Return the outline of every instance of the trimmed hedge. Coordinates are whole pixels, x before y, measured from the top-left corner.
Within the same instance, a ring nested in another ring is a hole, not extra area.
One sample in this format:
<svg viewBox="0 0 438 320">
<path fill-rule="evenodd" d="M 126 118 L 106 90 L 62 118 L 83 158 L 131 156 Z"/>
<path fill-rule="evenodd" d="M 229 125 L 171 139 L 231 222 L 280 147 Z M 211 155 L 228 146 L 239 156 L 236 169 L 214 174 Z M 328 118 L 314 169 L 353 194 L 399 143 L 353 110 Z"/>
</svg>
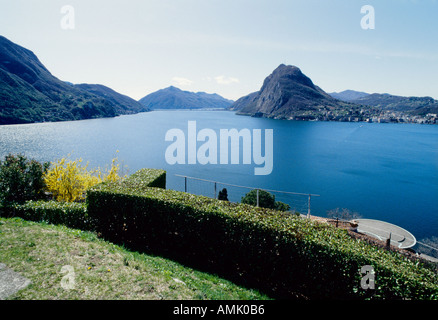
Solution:
<svg viewBox="0 0 438 320">
<path fill-rule="evenodd" d="M 383 299 L 438 299 L 438 277 L 437 272 L 418 262 L 413 262 L 395 253 L 378 248 L 359 240 L 354 240 L 343 230 L 273 210 L 222 201 L 161 188 L 148 187 L 148 181 L 156 183 L 154 176 L 162 177 L 163 171 L 142 170 L 121 183 L 104 183 L 90 189 L 87 194 L 88 214 L 104 237 L 112 242 L 121 243 L 132 249 L 150 252 L 175 259 L 192 266 L 225 276 L 238 283 L 261 290 L 277 298 L 348 299 L 378 298 Z M 360 268 L 365 265 L 372 265 L 376 273 L 375 290 L 363 290 L 360 285 L 361 277 Z"/>
<path fill-rule="evenodd" d="M 139 191 L 151 187 L 166 189 L 166 171 L 159 169 L 149 169 L 145 168 L 141 169 L 130 176 L 128 179 L 122 180 L 124 187 L 127 188 L 134 189 Z"/>
<path fill-rule="evenodd" d="M 86 204 L 84 203 L 72 203 L 52 201 L 28 201 L 23 204 L 15 204 L 8 208 L 5 208 L 3 215 L 18 217 L 28 220 L 38 222 L 46 222 L 52 224 L 61 224 L 71 228 L 86 230 L 90 230 L 94 229 L 88 218 Z"/>
<path fill-rule="evenodd" d="M 8 206 L 2 206 L 0 203 L 0 216 L 8 217 L 13 216 L 36 222 L 44 222 L 54 224 L 61 224 L 73 228 L 90 231 L 95 229 L 93 222 L 88 216 L 86 203 L 71 202 L 49 201 L 40 200 L 38 201 L 31 200 L 23 203 L 14 203 Z M 123 186 L 140 190 L 150 187 L 166 188 L 166 173 L 164 170 L 150 169 L 141 169 L 130 177 Z"/>
</svg>

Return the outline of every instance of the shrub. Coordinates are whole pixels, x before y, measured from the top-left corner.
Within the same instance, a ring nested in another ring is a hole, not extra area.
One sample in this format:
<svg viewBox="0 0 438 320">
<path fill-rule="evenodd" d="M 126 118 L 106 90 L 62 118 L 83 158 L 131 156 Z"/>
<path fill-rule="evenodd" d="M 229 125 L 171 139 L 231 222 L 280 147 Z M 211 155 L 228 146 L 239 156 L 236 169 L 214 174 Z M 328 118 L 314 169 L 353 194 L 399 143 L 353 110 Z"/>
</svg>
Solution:
<svg viewBox="0 0 438 320">
<path fill-rule="evenodd" d="M 51 201 L 28 201 L 22 204 L 15 204 L 9 210 L 10 214 L 27 220 L 39 222 L 44 222 L 52 224 L 60 224 L 72 228 L 84 230 L 93 230 L 93 226 L 88 217 L 85 203 L 74 203 Z"/>
<path fill-rule="evenodd" d="M 110 181 L 114 182 L 120 179 L 119 173 L 120 167 L 117 162 L 117 158 L 113 159 L 110 170 L 106 174 L 102 172 L 100 168 L 93 170 L 88 170 L 88 163 L 85 165 L 82 164 L 82 159 L 72 161 L 65 158 L 64 158 L 52 163 L 50 169 L 44 174 L 44 180 L 48 189 L 57 201 L 62 201 L 71 202 L 84 200 L 88 188 L 104 181 Z"/>
<path fill-rule="evenodd" d="M 258 203 L 260 207 L 278 210 L 281 211 L 286 211 L 290 210 L 290 206 L 282 202 L 275 201 L 275 196 L 268 192 L 263 190 L 258 190 L 258 195 L 259 199 Z M 241 202 L 249 205 L 256 206 L 257 204 L 257 189 L 249 191 L 242 199 Z"/>
<path fill-rule="evenodd" d="M 275 196 L 274 196 L 268 192 L 263 190 L 258 190 L 254 189 L 249 192 L 241 199 L 241 203 L 248 204 L 254 206 L 258 205 L 257 204 L 257 192 L 259 200 L 258 203 L 259 207 L 268 208 L 274 208 L 275 206 Z"/>
<path fill-rule="evenodd" d="M 107 239 L 136 250 L 146 251 L 176 259 L 195 267 L 219 274 L 248 287 L 255 287 L 277 298 L 293 298 L 300 297 L 334 299 L 349 299 L 369 297 L 387 299 L 432 299 L 438 296 L 438 275 L 420 263 L 415 263 L 393 252 L 383 250 L 361 241 L 352 239 L 346 231 L 305 219 L 297 218 L 278 211 L 222 201 L 171 190 L 147 187 L 151 171 L 142 171 L 148 175 L 135 174 L 122 183 L 104 183 L 91 188 L 87 195 L 88 213 L 95 223 L 97 230 Z M 367 291 L 360 288 L 360 268 L 365 265 L 372 265 L 376 274 L 376 289 Z"/>
<path fill-rule="evenodd" d="M 218 200 L 229 201 L 228 198 L 228 193 L 226 188 L 223 188 L 220 192 L 219 190 L 218 199 Z"/>
<path fill-rule="evenodd" d="M 288 211 L 290 210 L 290 206 L 288 204 L 278 201 L 276 201 L 275 204 L 274 209 L 280 211 Z"/>
<path fill-rule="evenodd" d="M 4 161 L 0 161 L 0 203 L 4 206 L 8 206 L 15 202 L 19 203 L 23 203 L 24 201 L 42 199 L 44 196 L 44 191 L 45 185 L 43 177 L 44 173 L 48 170 L 49 163 L 41 163 L 35 160 L 29 160 L 22 154 L 14 155 L 10 154 L 5 157 Z"/>
</svg>

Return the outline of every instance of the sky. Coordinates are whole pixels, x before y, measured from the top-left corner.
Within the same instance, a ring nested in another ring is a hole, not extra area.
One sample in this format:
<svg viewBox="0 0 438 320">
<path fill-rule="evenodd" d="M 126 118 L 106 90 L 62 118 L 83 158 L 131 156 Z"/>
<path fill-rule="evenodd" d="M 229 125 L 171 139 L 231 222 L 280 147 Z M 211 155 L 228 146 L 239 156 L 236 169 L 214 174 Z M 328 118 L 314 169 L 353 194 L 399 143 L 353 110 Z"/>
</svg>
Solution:
<svg viewBox="0 0 438 320">
<path fill-rule="evenodd" d="M 406 96 L 430 96 L 438 100 L 438 0 L 319 0 L 80 0 L 0 0 L 0 35 L 34 52 L 53 75 L 62 80 L 77 83 L 89 83 L 102 84 L 137 100 L 155 91 L 172 85 L 186 91 L 216 93 L 233 100 L 260 89 L 265 78 L 280 64 L 295 65 L 317 85 L 327 92 L 338 92 L 349 89 L 371 93 L 387 93 Z M 374 12 L 374 20 L 371 11 L 361 11 L 363 6 L 371 6 Z"/>
</svg>

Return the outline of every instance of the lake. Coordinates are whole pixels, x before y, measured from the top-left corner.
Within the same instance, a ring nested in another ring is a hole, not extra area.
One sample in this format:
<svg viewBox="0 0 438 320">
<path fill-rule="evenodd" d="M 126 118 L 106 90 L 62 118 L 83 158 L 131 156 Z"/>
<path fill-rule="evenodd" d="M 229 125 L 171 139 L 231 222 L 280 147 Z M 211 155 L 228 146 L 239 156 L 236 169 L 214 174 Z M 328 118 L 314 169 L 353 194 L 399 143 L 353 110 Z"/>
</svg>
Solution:
<svg viewBox="0 0 438 320">
<path fill-rule="evenodd" d="M 92 167 L 109 165 L 116 155 L 129 174 L 141 168 L 159 168 L 167 170 L 167 188 L 185 191 L 184 179 L 175 174 L 217 181 L 234 185 L 319 195 L 311 198 L 311 211 L 313 215 L 326 216 L 328 210 L 346 208 L 358 213 L 362 218 L 379 219 L 401 226 L 415 235 L 418 240 L 438 235 L 438 210 L 436 206 L 438 193 L 438 125 L 353 123 L 341 122 L 308 122 L 277 120 L 239 116 L 227 111 L 156 111 L 113 118 L 66 122 L 0 126 L 0 156 L 2 160 L 7 153 L 21 153 L 40 161 L 52 161 L 71 154 L 72 159 L 81 158 Z M 191 164 L 181 164 L 169 165 L 165 159 L 165 151 L 171 143 L 165 141 L 166 131 L 176 128 L 187 133 L 188 121 L 196 121 L 198 130 L 207 128 L 219 133 L 219 129 L 273 129 L 273 169 L 270 175 L 254 175 L 255 164 Z M 308 197 L 273 192 L 278 200 L 289 203 L 292 208 L 306 214 Z M 215 196 L 214 184 L 202 181 L 188 179 L 188 191 Z M 238 202 L 249 189 L 218 184 L 216 192 L 223 188 L 227 188 L 230 200 Z"/>
</svg>

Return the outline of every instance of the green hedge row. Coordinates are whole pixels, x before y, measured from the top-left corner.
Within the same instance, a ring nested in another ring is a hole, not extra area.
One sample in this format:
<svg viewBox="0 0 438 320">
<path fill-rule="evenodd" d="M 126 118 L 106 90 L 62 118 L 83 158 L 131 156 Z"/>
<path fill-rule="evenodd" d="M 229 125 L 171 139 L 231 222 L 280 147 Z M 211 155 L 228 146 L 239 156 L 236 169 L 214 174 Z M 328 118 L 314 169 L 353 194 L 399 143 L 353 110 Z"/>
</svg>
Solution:
<svg viewBox="0 0 438 320">
<path fill-rule="evenodd" d="M 142 170 L 121 183 L 103 183 L 89 190 L 87 196 L 88 214 L 104 237 L 111 241 L 123 244 L 130 248 L 166 256 L 220 275 L 225 276 L 238 283 L 259 289 L 277 298 L 305 297 L 315 299 L 362 299 L 367 297 L 393 299 L 438 299 L 438 277 L 436 271 L 390 252 L 351 238 L 345 231 L 332 227 L 272 210 L 218 200 L 149 186 L 150 182 L 163 187 L 163 183 L 157 183 L 165 173 L 152 170 Z M 372 265 L 375 271 L 375 289 L 362 289 L 360 283 L 362 276 L 359 269 L 365 265 Z"/>
<path fill-rule="evenodd" d="M 23 204 L 15 204 L 7 208 L 3 208 L 3 213 L 1 215 L 8 217 L 19 217 L 26 220 L 41 222 L 46 222 L 52 224 L 61 224 L 71 228 L 74 228 L 84 230 L 92 230 L 94 227 L 88 218 L 86 204 L 84 203 L 71 203 L 52 201 L 28 201 Z"/>
<path fill-rule="evenodd" d="M 149 169 L 145 168 L 141 169 L 130 176 L 129 178 L 122 181 L 125 188 L 134 189 L 139 191 L 144 190 L 150 187 L 155 187 L 165 189 L 166 187 L 166 171 L 158 169 Z"/>
<path fill-rule="evenodd" d="M 75 228 L 83 230 L 94 230 L 93 221 L 87 216 L 87 207 L 85 203 L 72 203 L 53 201 L 41 201 L 27 201 L 21 204 L 17 202 L 6 207 L 0 205 L 0 216 L 9 217 L 19 217 L 27 220 L 39 222 L 45 222 L 53 224 L 61 224 L 71 228 Z M 131 178 L 125 182 L 124 186 L 141 190 L 148 187 L 153 187 L 166 188 L 166 173 L 164 170 L 148 169 L 142 169 L 131 176 Z"/>
<path fill-rule="evenodd" d="M 39 222 L 45 222 L 53 224 L 61 224 L 71 228 L 75 228 L 83 230 L 94 230 L 93 221 L 88 216 L 86 203 L 72 203 L 53 201 L 27 201 L 21 204 L 15 203 L 5 207 L 0 205 L 0 216 L 9 217 L 19 217 L 27 220 Z M 166 173 L 164 170 L 148 169 L 143 169 L 133 174 L 125 183 L 123 186 L 140 190 L 150 187 L 166 188 Z"/>
</svg>

